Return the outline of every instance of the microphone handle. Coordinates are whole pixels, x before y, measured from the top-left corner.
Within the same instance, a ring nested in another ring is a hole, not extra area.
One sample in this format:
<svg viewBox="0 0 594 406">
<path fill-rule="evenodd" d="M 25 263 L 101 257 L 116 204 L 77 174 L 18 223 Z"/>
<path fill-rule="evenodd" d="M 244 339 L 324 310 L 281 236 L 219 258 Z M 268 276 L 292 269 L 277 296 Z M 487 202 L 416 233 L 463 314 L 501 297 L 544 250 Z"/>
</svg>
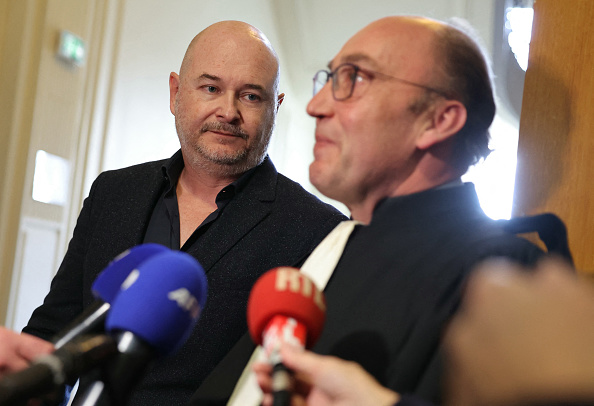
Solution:
<svg viewBox="0 0 594 406">
<path fill-rule="evenodd" d="M 104 382 L 100 380 L 94 381 L 85 388 L 79 388 L 72 402 L 71 406 L 113 406 L 115 405 L 109 397 Z"/>
<path fill-rule="evenodd" d="M 23 370 L 5 376 L 0 382 L 0 406 L 16 404 L 25 400 L 44 396 L 61 387 L 66 383 L 77 378 L 82 373 L 112 357 L 117 353 L 116 343 L 110 336 L 102 336 L 84 337 L 78 341 L 69 343 L 53 353 L 35 360 L 30 366 Z"/>
<path fill-rule="evenodd" d="M 53 390 L 55 386 L 54 379 L 54 375 L 52 369 L 48 366 L 44 364 L 35 364 L 22 371 L 8 375 L 0 381 L 0 406 L 8 406 L 23 403 L 33 396 L 40 396 Z"/>
<path fill-rule="evenodd" d="M 293 372 L 290 370 L 282 363 L 278 363 L 273 366 L 272 377 L 273 402 L 273 406 L 289 406 L 291 403 L 291 398 L 293 390 Z"/>
<path fill-rule="evenodd" d="M 100 367 L 100 371 L 92 371 L 86 376 L 81 377 L 79 389 L 71 406 L 104 406 L 125 405 L 132 390 L 143 376 L 145 370 L 150 362 L 156 355 L 155 350 L 131 332 L 117 332 L 113 335 L 118 345 L 119 354 L 108 362 Z"/>
<path fill-rule="evenodd" d="M 106 302 L 96 301 L 80 315 L 69 325 L 58 334 L 53 340 L 54 346 L 56 350 L 61 348 L 68 343 L 73 341 L 83 335 L 94 333 L 98 333 L 102 331 L 106 315 L 110 308 L 110 303 Z"/>
</svg>

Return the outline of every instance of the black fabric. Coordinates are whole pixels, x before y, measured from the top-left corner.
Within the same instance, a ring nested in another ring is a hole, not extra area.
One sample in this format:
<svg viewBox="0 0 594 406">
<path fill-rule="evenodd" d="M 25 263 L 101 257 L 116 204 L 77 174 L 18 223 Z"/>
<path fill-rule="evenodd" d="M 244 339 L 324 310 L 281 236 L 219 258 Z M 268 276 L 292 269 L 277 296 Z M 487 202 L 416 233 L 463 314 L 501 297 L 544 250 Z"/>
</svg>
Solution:
<svg viewBox="0 0 594 406">
<path fill-rule="evenodd" d="M 444 327 L 458 306 L 466 278 L 476 264 L 489 257 L 502 256 L 527 264 L 534 264 L 543 254 L 536 246 L 503 230 L 501 224 L 486 217 L 481 209 L 473 185 L 466 184 L 462 186 L 430 190 L 412 195 L 384 200 L 375 209 L 371 223 L 367 226 L 359 227 L 349 240 L 343 254 L 325 290 L 327 306 L 326 323 L 322 334 L 313 351 L 323 354 L 330 354 L 358 362 L 382 384 L 402 394 L 414 395 L 425 401 L 439 403 L 441 395 L 441 362 L 439 345 Z"/>
<path fill-rule="evenodd" d="M 164 179 L 166 185 L 164 193 L 157 201 L 149 220 L 143 243 L 158 243 L 172 249 L 180 250 L 180 222 L 176 191 L 177 182 L 184 166 L 183 158 L 180 150 L 162 167 Z M 196 229 L 181 249 L 186 251 L 198 240 L 199 236 L 207 232 L 210 224 L 215 221 L 227 205 L 233 198 L 246 185 L 256 169 L 252 168 L 235 181 L 222 189 L 217 195 L 215 201 L 217 209 L 211 213 L 207 217 Z"/>
<path fill-rule="evenodd" d="M 552 213 L 543 213 L 537 215 L 517 217 L 509 220 L 500 220 L 504 229 L 509 233 L 518 234 L 536 232 L 545 245 L 549 253 L 558 255 L 573 265 L 573 259 L 569 247 L 567 236 L 567 230 L 565 225 L 559 217 Z"/>
<path fill-rule="evenodd" d="M 256 346 L 247 332 L 235 345 L 226 356 L 209 375 L 198 389 L 193 395 L 189 404 L 197 406 L 222 406 L 226 405 L 247 363 L 251 357 Z"/>
<path fill-rule="evenodd" d="M 395 404 L 392 406 L 435 406 L 434 404 L 424 401 L 418 397 L 416 396 L 408 395 L 404 394 L 406 395 L 402 395 L 400 400 Z"/>
<path fill-rule="evenodd" d="M 156 361 L 134 393 L 130 405 L 175 405 L 184 404 L 209 373 L 247 331 L 245 312 L 250 289 L 260 275 L 273 267 L 282 265 L 299 266 L 325 235 L 346 218 L 334 208 L 320 201 L 294 182 L 277 173 L 268 157 L 255 171 L 243 189 L 227 205 L 217 220 L 210 224 L 208 232 L 200 236 L 188 251 L 201 263 L 207 274 L 209 288 L 207 302 L 195 329 L 186 344 L 175 355 Z M 158 161 L 102 173 L 93 184 L 89 196 L 85 201 L 66 254 L 43 305 L 36 309 L 24 331 L 49 340 L 94 300 L 90 288 L 97 275 L 114 257 L 131 247 L 142 243 L 148 222 L 156 202 L 166 187 L 161 169 L 165 161 Z"/>
</svg>

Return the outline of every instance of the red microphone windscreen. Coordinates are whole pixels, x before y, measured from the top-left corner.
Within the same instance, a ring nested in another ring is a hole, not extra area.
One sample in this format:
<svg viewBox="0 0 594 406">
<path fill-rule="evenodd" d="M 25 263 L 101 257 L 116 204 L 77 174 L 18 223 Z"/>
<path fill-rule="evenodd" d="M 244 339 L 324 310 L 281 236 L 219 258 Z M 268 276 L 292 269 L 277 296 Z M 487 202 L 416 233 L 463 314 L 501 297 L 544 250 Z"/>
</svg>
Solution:
<svg viewBox="0 0 594 406">
<path fill-rule="evenodd" d="M 322 331 L 325 319 L 325 300 L 323 294 L 308 277 L 295 268 L 287 267 L 277 267 L 267 272 L 258 279 L 251 291 L 248 302 L 247 311 L 247 322 L 251 337 L 256 344 L 262 344 L 263 332 L 267 325 L 274 316 L 284 316 L 293 318 L 307 328 L 306 348 L 310 348 L 316 341 Z"/>
</svg>

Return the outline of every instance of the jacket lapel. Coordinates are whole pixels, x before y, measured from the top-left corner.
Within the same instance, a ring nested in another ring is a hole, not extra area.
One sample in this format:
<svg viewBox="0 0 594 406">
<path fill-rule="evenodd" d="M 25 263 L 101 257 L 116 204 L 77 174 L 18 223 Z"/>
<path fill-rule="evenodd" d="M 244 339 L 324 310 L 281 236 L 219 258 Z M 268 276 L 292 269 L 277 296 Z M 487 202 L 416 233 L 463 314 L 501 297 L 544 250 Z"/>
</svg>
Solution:
<svg viewBox="0 0 594 406">
<path fill-rule="evenodd" d="M 200 262 L 206 273 L 245 236 L 264 219 L 268 216 L 272 209 L 276 194 L 276 185 L 278 173 L 268 157 L 258 167 L 241 192 L 236 195 L 224 209 L 219 218 L 203 236 L 200 241 L 189 249 L 188 253 L 200 258 Z M 217 246 L 216 250 L 209 248 Z"/>
</svg>

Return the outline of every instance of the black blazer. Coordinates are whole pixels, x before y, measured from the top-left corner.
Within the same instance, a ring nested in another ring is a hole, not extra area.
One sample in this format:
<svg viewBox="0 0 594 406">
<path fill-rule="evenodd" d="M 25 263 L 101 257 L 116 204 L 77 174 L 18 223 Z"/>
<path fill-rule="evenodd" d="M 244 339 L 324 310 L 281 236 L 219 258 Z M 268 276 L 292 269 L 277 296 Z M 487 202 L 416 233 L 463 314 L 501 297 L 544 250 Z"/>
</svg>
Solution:
<svg viewBox="0 0 594 406">
<path fill-rule="evenodd" d="M 208 299 L 196 327 L 186 344 L 175 355 L 156 361 L 134 395 L 131 404 L 183 404 L 246 331 L 247 327 L 245 317 L 247 299 L 252 285 L 262 273 L 276 266 L 299 266 L 327 233 L 346 217 L 304 190 L 301 186 L 278 173 L 268 157 L 256 170 L 242 191 L 236 195 L 209 229 L 188 251 L 201 263 L 208 277 Z M 24 331 L 49 340 L 94 300 L 89 288 L 101 270 L 118 254 L 142 242 L 152 211 L 166 184 L 161 168 L 165 161 L 156 161 L 118 170 L 104 172 L 96 179 L 84 204 L 66 254 L 43 305 L 36 309 Z"/>
</svg>

